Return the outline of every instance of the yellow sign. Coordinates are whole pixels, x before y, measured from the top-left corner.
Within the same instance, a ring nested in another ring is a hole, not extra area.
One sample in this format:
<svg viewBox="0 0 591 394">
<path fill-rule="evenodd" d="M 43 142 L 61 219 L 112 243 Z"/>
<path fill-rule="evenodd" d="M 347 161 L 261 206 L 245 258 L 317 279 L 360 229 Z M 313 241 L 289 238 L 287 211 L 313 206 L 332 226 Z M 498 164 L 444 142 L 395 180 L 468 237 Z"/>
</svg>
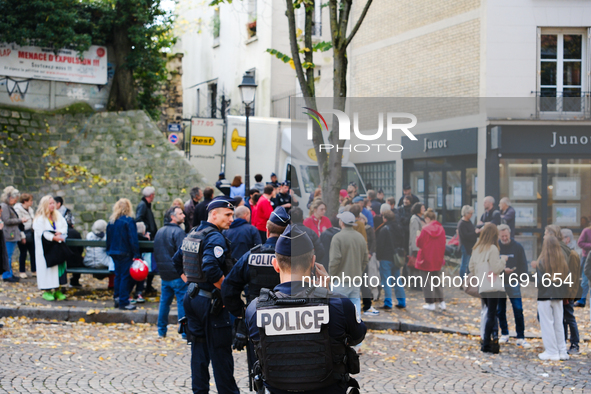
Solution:
<svg viewBox="0 0 591 394">
<path fill-rule="evenodd" d="M 193 136 L 191 141 L 193 145 L 198 145 L 213 146 L 215 143 L 215 138 L 207 136 Z"/>
<path fill-rule="evenodd" d="M 310 159 L 314 160 L 312 161 L 317 161 L 317 155 L 315 149 L 316 148 L 310 148 L 307 152 L 308 155 Z M 328 152 L 327 155 L 328 157 L 330 154 L 330 152 Z"/>
<path fill-rule="evenodd" d="M 243 137 L 239 136 L 238 130 L 234 129 L 232 133 L 231 140 L 231 144 L 233 151 L 237 151 L 238 146 L 245 146 L 246 144 L 246 137 Z"/>
</svg>

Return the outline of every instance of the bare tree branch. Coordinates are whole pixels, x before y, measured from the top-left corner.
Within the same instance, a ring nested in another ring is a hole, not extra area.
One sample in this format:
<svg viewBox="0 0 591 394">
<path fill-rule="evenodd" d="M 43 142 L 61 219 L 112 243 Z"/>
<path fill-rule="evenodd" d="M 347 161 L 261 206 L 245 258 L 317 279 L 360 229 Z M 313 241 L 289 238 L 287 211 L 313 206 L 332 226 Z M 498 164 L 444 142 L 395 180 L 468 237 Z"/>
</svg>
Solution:
<svg viewBox="0 0 591 394">
<path fill-rule="evenodd" d="M 342 3 L 342 8 L 340 13 L 339 22 L 339 49 L 346 50 L 346 42 L 348 22 L 351 10 L 352 4 L 352 0 L 342 0 L 341 5 Z"/>
<path fill-rule="evenodd" d="M 350 43 L 359 29 L 364 19 L 373 0 L 367 0 L 367 1 L 358 20 L 352 30 L 349 36 L 346 40 L 344 45 L 345 49 Z"/>
<path fill-rule="evenodd" d="M 330 0 L 329 3 L 330 24 L 331 30 L 331 37 L 334 48 L 338 43 L 338 28 L 337 5 L 337 0 Z"/>
<path fill-rule="evenodd" d="M 286 14 L 288 19 L 289 31 L 290 47 L 296 73 L 301 90 L 305 97 L 314 97 L 309 89 L 308 84 L 303 71 L 303 67 L 300 58 L 299 53 L 299 49 L 297 44 L 297 40 L 294 4 L 292 0 L 286 0 L 287 9 Z"/>
</svg>

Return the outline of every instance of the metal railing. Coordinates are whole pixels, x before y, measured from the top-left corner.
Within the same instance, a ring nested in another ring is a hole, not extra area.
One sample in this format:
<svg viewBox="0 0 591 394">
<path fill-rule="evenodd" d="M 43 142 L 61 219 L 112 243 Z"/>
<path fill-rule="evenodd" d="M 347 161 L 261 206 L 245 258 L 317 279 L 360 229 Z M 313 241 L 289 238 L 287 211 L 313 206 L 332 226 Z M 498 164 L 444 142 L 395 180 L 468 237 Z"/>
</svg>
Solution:
<svg viewBox="0 0 591 394">
<path fill-rule="evenodd" d="M 591 118 L 591 107 L 590 102 L 591 92 L 550 92 L 534 91 L 531 93 L 536 95 L 536 107 L 535 118 L 543 118 L 554 117 L 564 119 L 587 119 Z"/>
</svg>

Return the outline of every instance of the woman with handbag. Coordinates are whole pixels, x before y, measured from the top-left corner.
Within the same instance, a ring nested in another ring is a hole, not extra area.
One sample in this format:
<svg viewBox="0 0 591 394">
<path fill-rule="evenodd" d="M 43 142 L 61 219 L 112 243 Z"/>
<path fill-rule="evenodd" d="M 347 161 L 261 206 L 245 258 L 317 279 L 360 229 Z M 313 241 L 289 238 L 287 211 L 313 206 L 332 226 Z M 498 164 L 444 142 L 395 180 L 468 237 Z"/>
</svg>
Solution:
<svg viewBox="0 0 591 394">
<path fill-rule="evenodd" d="M 397 285 L 397 281 L 400 275 L 400 269 L 404 264 L 404 256 L 399 256 L 398 252 L 401 248 L 400 241 L 404 242 L 404 237 L 402 233 L 395 223 L 395 215 L 388 204 L 383 204 L 380 210 L 383 222 L 376 230 L 376 256 L 380 263 L 379 267 L 380 271 L 381 284 L 384 291 L 384 304 L 382 308 L 388 310 L 392 309 L 392 289 L 393 287 L 397 299 L 397 303 L 396 307 L 402 309 L 406 308 L 406 300 L 404 288 Z"/>
<path fill-rule="evenodd" d="M 419 249 L 415 265 L 416 269 L 420 270 L 423 281 L 423 293 L 425 300 L 423 308 L 431 311 L 435 310 L 437 304 L 441 310 L 446 310 L 446 305 L 443 296 L 443 290 L 441 280 L 441 270 L 445 262 L 444 258 L 445 254 L 446 238 L 444 227 L 436 220 L 436 213 L 429 208 L 424 215 L 425 225 L 422 229 L 419 236 L 416 240 L 416 244 Z M 439 277 L 439 282 L 435 284 L 434 277 Z"/>
<path fill-rule="evenodd" d="M 123 198 L 114 203 L 113 212 L 110 218 L 107 228 L 107 245 L 106 250 L 108 255 L 112 257 L 115 267 L 114 300 L 114 305 L 120 309 L 125 310 L 135 310 L 136 306 L 130 303 L 129 296 L 133 281 L 131 277 L 130 270 L 133 263 L 133 259 L 141 259 L 138 238 L 137 227 L 134 219 L 132 219 L 132 206 L 130 200 Z"/>
<path fill-rule="evenodd" d="M 31 194 L 23 193 L 20 197 L 19 202 L 15 204 L 14 208 L 20 219 L 24 218 L 28 219 L 23 224 L 24 228 L 21 237 L 21 241 L 18 245 L 20 253 L 19 260 L 19 276 L 24 279 L 27 278 L 26 271 L 26 261 L 27 253 L 29 254 L 31 271 L 32 275 L 36 276 L 35 248 L 34 235 L 32 227 L 35 214 L 32 207 L 33 203 L 33 197 Z"/>
<path fill-rule="evenodd" d="M 43 298 L 48 301 L 63 300 L 67 297 L 60 290 L 60 265 L 63 271 L 65 268 L 65 264 L 59 264 L 48 263 L 48 257 L 52 257 L 52 261 L 56 259 L 61 260 L 58 256 L 51 256 L 52 253 L 60 253 L 58 249 L 65 246 L 65 244 L 57 245 L 59 243 L 64 243 L 67 236 L 67 223 L 60 213 L 56 210 L 56 204 L 52 196 L 46 195 L 41 200 L 32 227 L 34 232 L 35 248 L 35 256 L 37 272 L 37 282 L 39 290 L 44 290 Z M 65 258 L 61 262 L 65 262 Z"/>
<path fill-rule="evenodd" d="M 469 271 L 482 281 L 479 286 L 479 293 L 481 297 L 483 308 L 487 307 L 486 319 L 483 319 L 484 329 L 484 333 L 481 344 L 481 351 L 488 353 L 498 354 L 500 350 L 498 339 L 492 339 L 493 330 L 497 329 L 497 308 L 499 300 L 506 297 L 502 280 L 498 275 L 504 271 L 508 256 L 500 256 L 498 244 L 498 230 L 496 225 L 492 223 L 488 223 L 482 228 L 479 239 L 473 249 L 469 264 Z"/>
<path fill-rule="evenodd" d="M 555 236 L 545 234 L 541 252 L 537 261 L 532 261 L 531 266 L 537 271 L 538 295 L 538 314 L 545 351 L 537 356 L 542 360 L 550 360 L 555 361 L 570 359 L 567 352 L 563 321 L 563 298 L 567 298 L 568 288 L 561 283 L 566 280 L 570 271 L 559 241 Z M 554 282 L 554 278 L 559 279 Z"/>
<path fill-rule="evenodd" d="M 9 186 L 4 189 L 0 199 L 2 203 L 2 210 L 1 219 L 4 224 L 3 230 L 7 251 L 9 267 L 9 270 L 2 274 L 3 281 L 8 282 L 18 282 L 20 279 L 13 275 L 12 268 L 12 256 L 18 244 L 21 240 L 21 226 L 29 219 L 25 218 L 20 218 L 14 210 L 14 206 L 20 196 L 20 192 L 12 186 Z"/>
</svg>

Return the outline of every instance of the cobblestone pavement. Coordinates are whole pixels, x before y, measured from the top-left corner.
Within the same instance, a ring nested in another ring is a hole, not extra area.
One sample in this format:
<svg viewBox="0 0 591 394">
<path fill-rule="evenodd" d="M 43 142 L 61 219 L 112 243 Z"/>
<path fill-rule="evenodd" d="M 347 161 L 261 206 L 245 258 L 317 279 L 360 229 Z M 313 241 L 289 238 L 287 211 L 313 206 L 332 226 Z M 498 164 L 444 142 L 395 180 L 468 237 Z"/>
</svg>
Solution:
<svg viewBox="0 0 591 394">
<path fill-rule="evenodd" d="M 169 326 L 169 338 L 160 341 L 155 337 L 154 328 L 147 324 L 126 325 L 122 324 L 98 324 L 38 321 L 5 318 L 0 320 L 6 326 L 0 330 L 0 393 L 190 393 L 190 350 Z M 524 350 L 511 345 L 503 345 L 500 356 L 482 355 L 479 351 L 479 338 L 458 335 L 409 333 L 375 331 L 369 333 L 362 347 L 360 382 L 364 393 L 427 392 L 431 393 L 552 392 L 591 392 L 591 361 L 586 343 L 582 349 L 584 353 L 564 362 L 543 362 L 537 359 L 542 341 L 532 339 L 533 349 Z M 244 352 L 235 352 L 235 374 L 242 392 L 246 393 L 248 389 Z M 215 385 L 211 379 L 211 392 L 215 392 Z"/>
<path fill-rule="evenodd" d="M 480 300 L 469 297 L 458 289 L 446 289 L 444 293 L 447 304 L 447 311 L 428 311 L 421 308 L 424 302 L 422 291 L 406 289 L 407 308 L 403 310 L 395 308 L 389 311 L 381 310 L 378 316 L 363 316 L 367 321 L 390 321 L 429 325 L 444 328 L 462 330 L 475 334 L 479 334 L 480 316 Z M 107 291 L 107 280 L 98 280 L 89 275 L 82 275 L 81 279 L 82 289 L 66 288 L 68 297 L 65 301 L 57 302 L 48 302 L 41 298 L 42 293 L 36 288 L 36 278 L 29 278 L 14 284 L 0 281 L 0 305 L 13 306 L 25 306 L 39 308 L 61 308 L 72 306 L 96 309 L 102 311 L 113 309 L 112 292 Z M 524 289 L 524 297 L 523 302 L 526 336 L 540 336 L 540 330 L 537 318 L 537 303 L 533 292 Z M 582 340 L 591 340 L 591 328 L 589 306 L 585 308 L 574 308 Z M 141 309 L 158 309 L 159 297 L 148 297 L 146 303 L 137 306 Z M 515 336 L 513 310 L 507 300 L 507 317 L 511 334 Z M 155 276 L 154 287 L 160 289 L 160 278 Z M 176 301 L 171 304 L 171 312 L 176 314 Z M 378 308 L 384 302 L 376 301 L 374 305 Z"/>
</svg>

